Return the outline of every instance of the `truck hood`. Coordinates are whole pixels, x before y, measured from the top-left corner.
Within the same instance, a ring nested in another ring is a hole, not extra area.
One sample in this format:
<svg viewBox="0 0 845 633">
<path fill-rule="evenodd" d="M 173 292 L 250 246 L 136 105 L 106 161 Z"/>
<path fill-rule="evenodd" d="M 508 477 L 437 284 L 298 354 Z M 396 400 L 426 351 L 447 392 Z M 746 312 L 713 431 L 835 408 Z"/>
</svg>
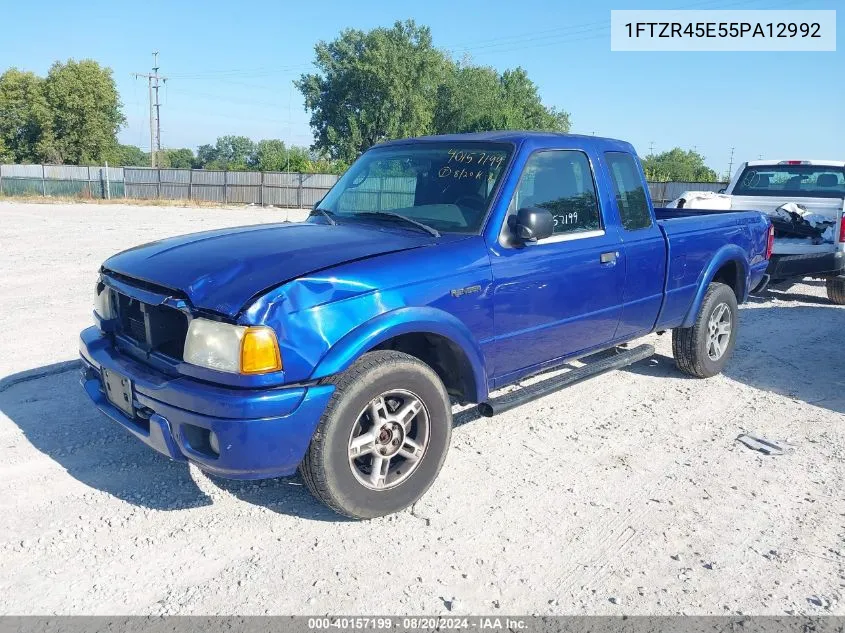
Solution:
<svg viewBox="0 0 845 633">
<path fill-rule="evenodd" d="M 433 245 L 438 238 L 410 232 L 386 230 L 370 225 L 332 225 L 304 223 L 281 223 L 221 229 L 165 239 L 129 249 L 111 257 L 103 265 L 105 272 L 112 272 L 172 290 L 187 296 L 193 306 L 223 314 L 234 318 L 250 299 L 271 288 L 303 275 L 343 263 L 398 251 Z"/>
</svg>

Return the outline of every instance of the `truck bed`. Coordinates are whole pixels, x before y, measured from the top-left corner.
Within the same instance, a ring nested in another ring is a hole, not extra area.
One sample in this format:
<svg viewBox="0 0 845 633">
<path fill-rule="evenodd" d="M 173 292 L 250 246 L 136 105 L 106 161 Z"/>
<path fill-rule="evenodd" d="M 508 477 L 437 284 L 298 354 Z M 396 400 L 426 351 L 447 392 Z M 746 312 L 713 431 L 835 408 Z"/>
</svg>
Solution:
<svg viewBox="0 0 845 633">
<path fill-rule="evenodd" d="M 757 225 L 768 225 L 769 221 L 762 213 L 755 211 L 726 211 L 686 208 L 654 208 L 655 215 L 666 240 L 667 248 L 666 298 L 660 317 L 659 327 L 667 329 L 680 325 L 688 315 L 689 308 L 700 287 L 700 281 L 705 268 L 714 260 L 714 255 L 722 251 L 743 252 L 753 269 L 743 281 L 746 292 L 761 279 L 766 264 L 765 255 L 767 243 L 768 230 L 750 230 Z M 745 297 L 737 297 L 741 302 Z"/>
</svg>

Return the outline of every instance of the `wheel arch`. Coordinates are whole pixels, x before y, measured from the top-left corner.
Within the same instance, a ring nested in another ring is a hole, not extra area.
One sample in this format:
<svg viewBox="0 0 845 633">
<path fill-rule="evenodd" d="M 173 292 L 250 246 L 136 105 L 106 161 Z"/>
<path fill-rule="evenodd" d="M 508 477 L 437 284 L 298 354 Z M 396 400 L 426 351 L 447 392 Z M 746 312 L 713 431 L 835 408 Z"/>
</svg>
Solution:
<svg viewBox="0 0 845 633">
<path fill-rule="evenodd" d="M 723 283 L 732 289 L 737 299 L 737 303 L 741 304 L 746 300 L 748 293 L 749 270 L 746 253 L 738 246 L 734 244 L 728 244 L 719 250 L 704 269 L 699 278 L 698 290 L 690 307 L 686 314 L 680 327 L 690 327 L 694 324 L 710 283 L 714 281 Z"/>
<path fill-rule="evenodd" d="M 430 307 L 406 307 L 385 313 L 357 327 L 337 342 L 321 360 L 312 374 L 311 379 L 323 378 L 344 371 L 365 353 L 379 349 L 390 349 L 407 353 L 429 364 L 438 374 L 450 393 L 468 402 L 483 402 L 487 397 L 487 378 L 481 350 L 465 324 L 449 313 Z"/>
</svg>

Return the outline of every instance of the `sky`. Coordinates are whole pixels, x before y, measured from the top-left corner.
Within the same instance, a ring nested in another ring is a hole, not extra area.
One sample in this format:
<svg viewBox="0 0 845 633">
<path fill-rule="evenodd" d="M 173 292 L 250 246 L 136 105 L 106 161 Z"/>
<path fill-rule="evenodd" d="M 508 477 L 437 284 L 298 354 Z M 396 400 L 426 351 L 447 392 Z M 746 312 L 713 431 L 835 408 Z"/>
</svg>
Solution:
<svg viewBox="0 0 845 633">
<path fill-rule="evenodd" d="M 632 142 L 640 155 L 679 147 L 698 150 L 718 173 L 726 172 L 734 148 L 733 165 L 760 157 L 845 159 L 845 42 L 840 35 L 836 52 L 610 52 L 610 9 L 839 9 L 836 30 L 845 34 L 845 5 L 839 0 L 602 0 L 523 0 L 507 3 L 494 0 L 428 0 L 416 3 L 359 0 L 310 2 L 207 0 L 197 2 L 148 0 L 144 2 L 40 0 L 36 12 L 30 3 L 0 0 L 0 13 L 8 26 L 0 38 L 0 71 L 10 66 L 44 75 L 55 60 L 91 58 L 113 69 L 127 122 L 119 141 L 149 149 L 147 82 L 131 74 L 151 72 L 153 50 L 159 51 L 160 73 L 168 78 L 161 90 L 162 146 L 195 148 L 227 134 L 280 139 L 298 145 L 311 145 L 312 136 L 301 96 L 291 83 L 303 73 L 313 71 L 314 44 L 333 39 L 345 28 L 369 29 L 410 18 L 431 28 L 435 46 L 500 71 L 521 65 L 537 85 L 544 103 L 570 112 L 573 132 L 620 138 Z"/>
</svg>

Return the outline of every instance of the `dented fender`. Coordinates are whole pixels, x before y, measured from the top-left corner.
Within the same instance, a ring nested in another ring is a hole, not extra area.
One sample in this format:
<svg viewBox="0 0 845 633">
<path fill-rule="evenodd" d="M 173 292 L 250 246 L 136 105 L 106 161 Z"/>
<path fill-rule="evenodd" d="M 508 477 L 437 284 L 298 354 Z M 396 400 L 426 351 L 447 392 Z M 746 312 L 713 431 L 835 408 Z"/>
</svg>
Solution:
<svg viewBox="0 0 845 633">
<path fill-rule="evenodd" d="M 454 316 L 444 311 L 428 307 L 404 307 L 378 316 L 356 328 L 333 346 L 319 363 L 311 378 L 319 379 L 344 371 L 362 355 L 388 339 L 405 334 L 418 333 L 440 335 L 450 340 L 462 350 L 471 366 L 476 387 L 475 402 L 483 402 L 487 397 L 487 378 L 481 349 L 464 324 Z"/>
</svg>

